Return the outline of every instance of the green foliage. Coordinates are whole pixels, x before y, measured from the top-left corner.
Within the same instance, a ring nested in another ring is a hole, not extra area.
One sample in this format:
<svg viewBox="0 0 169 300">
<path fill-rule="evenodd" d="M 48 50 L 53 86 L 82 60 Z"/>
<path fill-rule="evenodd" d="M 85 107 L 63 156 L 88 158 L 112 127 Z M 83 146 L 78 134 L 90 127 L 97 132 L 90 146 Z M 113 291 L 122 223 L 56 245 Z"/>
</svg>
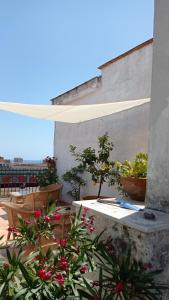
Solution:
<svg viewBox="0 0 169 300">
<path fill-rule="evenodd" d="M 145 178 L 147 177 L 147 173 L 148 155 L 145 153 L 138 153 L 135 158 L 134 161 L 128 161 L 126 160 L 122 163 L 118 161 L 116 164 L 117 171 L 120 176 L 127 177 L 138 177 Z"/>
<path fill-rule="evenodd" d="M 114 146 L 109 137 L 107 133 L 106 133 L 102 136 L 98 137 L 98 151 L 91 147 L 89 147 L 85 149 L 81 152 L 77 152 L 77 147 L 73 145 L 70 145 L 70 150 L 74 157 L 75 157 L 76 161 L 80 162 L 84 167 L 86 171 L 90 173 L 92 177 L 92 181 L 96 184 L 98 183 L 99 185 L 98 198 L 100 197 L 101 191 L 101 190 L 103 183 L 108 181 L 111 171 L 114 166 L 114 162 L 110 160 L 110 156 Z"/>
<path fill-rule="evenodd" d="M 149 263 L 145 264 L 141 262 L 134 260 L 131 254 L 131 249 L 129 245 L 127 245 L 125 250 L 118 247 L 116 249 L 112 246 L 116 243 L 110 240 L 107 242 L 100 242 L 98 243 L 96 255 L 98 260 L 98 264 L 100 271 L 98 280 L 93 282 L 93 286 L 91 288 L 91 283 L 84 279 L 85 284 L 89 292 L 81 292 L 85 299 L 108 300 L 158 300 L 162 299 L 162 289 L 168 289 L 168 287 L 155 281 L 156 277 L 162 271 L 152 270 L 152 265 Z"/>
<path fill-rule="evenodd" d="M 125 160 L 123 163 L 119 161 L 116 162 L 113 169 L 112 168 L 111 173 L 109 177 L 109 185 L 115 185 L 118 191 L 123 194 L 127 196 L 127 192 L 126 194 L 121 184 L 121 177 L 132 177 L 145 178 L 148 176 L 147 175 L 148 155 L 145 153 L 138 153 L 133 161 L 131 161 Z"/>
<path fill-rule="evenodd" d="M 36 300 L 59 299 L 80 299 L 79 288 L 85 289 L 83 278 L 85 273 L 95 270 L 94 252 L 96 248 L 95 243 L 90 237 L 91 235 L 91 226 L 93 228 L 93 219 L 88 216 L 86 211 L 81 208 L 78 215 L 76 217 L 72 217 L 71 225 L 71 229 L 67 238 L 56 242 L 55 251 L 48 248 L 47 252 L 42 251 L 40 245 L 36 248 L 36 252 L 29 255 L 31 256 L 25 256 L 23 251 L 21 254 L 22 248 L 25 244 L 25 239 L 24 234 L 20 240 L 20 244 L 18 250 L 19 254 L 15 254 L 12 249 L 9 251 L 7 248 L 7 257 L 0 261 L 0 299 L 32 299 Z M 21 227 L 25 229 L 25 224 L 21 221 Z"/>
<path fill-rule="evenodd" d="M 80 198 L 80 190 L 83 185 L 84 187 L 86 183 L 85 182 L 82 177 L 82 175 L 84 172 L 84 166 L 81 164 L 76 167 L 74 167 L 72 168 L 63 175 L 63 180 L 71 185 L 71 190 L 67 193 L 75 200 L 79 200 Z"/>
<path fill-rule="evenodd" d="M 15 246 L 16 247 L 31 246 L 40 245 L 41 239 L 44 238 L 48 239 L 52 238 L 54 239 L 55 237 L 53 232 L 54 230 L 58 225 L 53 222 L 54 219 L 55 221 L 55 214 L 58 214 L 57 210 L 55 211 L 56 207 L 53 203 L 49 206 L 48 204 L 48 212 L 46 215 L 45 211 L 37 210 L 35 210 L 35 216 L 34 220 L 31 221 L 25 220 L 19 215 L 18 214 L 18 219 L 19 223 L 17 227 L 13 228 L 14 230 L 15 235 L 15 239 L 10 242 L 10 244 Z M 63 212 L 66 209 L 62 208 L 64 209 L 60 209 L 59 213 Z M 36 217 L 37 212 L 39 215 L 39 217 Z"/>
<path fill-rule="evenodd" d="M 132 248 L 119 239 L 114 240 L 100 241 L 101 234 L 91 238 L 91 233 L 95 230 L 94 225 L 94 216 L 89 213 L 87 207 L 82 210 L 82 206 L 77 215 L 71 217 L 71 229 L 66 239 L 55 241 L 56 245 L 55 250 L 49 248 L 44 252 L 39 243 L 34 251 L 28 256 L 22 251 L 25 244 L 25 234 L 20 235 L 20 243 L 16 250 L 16 243 L 14 248 L 6 249 L 6 257 L 0 258 L 0 300 L 6 299 L 12 300 L 16 299 L 23 300 L 66 300 L 75 299 L 80 300 L 84 299 L 95 300 L 162 300 L 161 291 L 168 287 L 158 283 L 155 280 L 160 271 L 153 270 L 151 264 L 139 262 L 133 259 Z M 94 281 L 87 279 L 86 273 L 94 271 L 99 270 L 98 280 Z M 35 227 L 39 225 L 46 220 L 36 213 Z M 26 231 L 26 225 L 29 229 L 30 224 L 26 224 L 20 217 L 20 228 Z M 44 230 L 43 225 L 39 227 L 38 234 L 44 234 Z M 31 239 L 37 238 L 31 235 Z"/>
</svg>

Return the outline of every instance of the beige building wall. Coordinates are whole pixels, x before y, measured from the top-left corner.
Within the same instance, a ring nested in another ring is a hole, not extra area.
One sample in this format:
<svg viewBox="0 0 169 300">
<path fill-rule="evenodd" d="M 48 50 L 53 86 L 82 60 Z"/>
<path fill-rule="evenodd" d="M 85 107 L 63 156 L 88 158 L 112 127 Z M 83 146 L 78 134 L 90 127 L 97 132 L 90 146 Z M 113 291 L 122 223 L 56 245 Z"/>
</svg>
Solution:
<svg viewBox="0 0 169 300">
<path fill-rule="evenodd" d="M 116 160 L 132 159 L 138 151 L 147 151 L 148 137 L 149 104 L 145 104 L 139 107 L 98 119 L 78 124 L 55 123 L 54 146 L 54 154 L 58 159 L 58 172 L 60 176 L 67 170 L 69 170 L 75 163 L 68 149 L 70 144 L 75 144 L 81 149 L 90 146 L 96 147 L 97 137 L 107 132 L 113 140 L 115 146 L 112 158 Z M 152 55 L 152 40 L 150 40 L 115 59 L 99 67 L 101 71 L 101 76 L 95 78 L 51 100 L 55 104 L 71 104 L 75 105 L 84 104 L 93 104 L 120 101 L 133 100 L 150 97 L 151 83 Z M 86 174 L 86 179 L 89 183 L 85 189 L 85 194 L 97 194 L 97 189 L 91 185 L 90 175 Z M 113 189 L 105 185 L 103 193 L 109 195 L 117 195 Z M 64 184 L 63 198 L 68 198 L 67 194 L 67 185 Z"/>
</svg>

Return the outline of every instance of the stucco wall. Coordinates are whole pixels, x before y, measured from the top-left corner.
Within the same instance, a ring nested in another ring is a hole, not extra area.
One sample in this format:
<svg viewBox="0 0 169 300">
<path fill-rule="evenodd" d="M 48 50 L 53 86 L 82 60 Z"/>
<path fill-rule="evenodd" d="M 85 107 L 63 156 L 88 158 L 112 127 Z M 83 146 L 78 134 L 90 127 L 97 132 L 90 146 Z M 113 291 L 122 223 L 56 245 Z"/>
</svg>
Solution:
<svg viewBox="0 0 169 300">
<path fill-rule="evenodd" d="M 125 100 L 137 99 L 146 98 L 150 97 L 151 83 L 152 59 L 152 44 L 150 44 L 132 53 L 133 54 L 128 55 L 121 59 L 113 63 L 102 69 L 102 91 L 104 102 L 120 101 Z"/>
<path fill-rule="evenodd" d="M 145 104 L 140 107 L 95 120 L 79 124 L 71 124 L 55 123 L 54 148 L 54 154 L 58 159 L 58 173 L 60 176 L 74 165 L 74 161 L 67 147 L 71 144 L 75 144 L 81 149 L 88 146 L 96 146 L 97 137 L 107 132 L 113 140 L 115 147 L 112 158 L 121 160 L 133 158 L 137 152 L 143 151 L 147 151 L 148 137 L 149 104 Z M 119 101 L 132 100 L 150 97 L 151 74 L 152 52 L 152 42 L 144 47 L 123 58 L 118 60 L 114 63 L 108 65 L 102 69 L 102 75 L 97 83 L 92 81 L 93 87 L 92 89 L 89 81 L 87 84 L 86 92 L 86 96 L 84 92 L 85 84 L 80 89 L 69 93 L 54 99 L 53 104 L 59 103 L 66 104 L 93 104 L 98 103 Z M 85 194 L 89 194 L 96 193 L 95 188 L 89 183 L 85 189 Z M 105 187 L 102 193 L 112 195 L 112 188 Z M 64 183 L 63 198 L 67 198 L 67 185 Z M 88 181 L 90 176 L 85 175 Z"/>
<path fill-rule="evenodd" d="M 74 160 L 69 152 L 69 145 L 73 144 L 77 145 L 79 149 L 83 149 L 89 146 L 96 147 L 97 137 L 107 132 L 108 132 L 115 146 L 113 153 L 112 158 L 116 160 L 132 159 L 138 151 L 147 151 L 148 135 L 148 125 L 149 103 L 139 106 L 139 107 L 115 114 L 111 116 L 102 118 L 84 123 L 78 124 L 55 124 L 55 141 L 54 154 L 58 159 L 57 165 L 58 167 L 58 174 L 61 176 L 65 171 L 70 169 L 75 164 Z M 90 177 L 90 176 L 85 176 L 89 183 L 82 194 L 96 194 L 98 189 L 90 184 Z M 105 185 L 103 191 L 104 194 L 109 195 L 113 195 L 112 188 L 110 188 Z M 66 193 L 67 189 L 66 183 L 64 185 L 63 198 L 67 197 Z"/>
<path fill-rule="evenodd" d="M 169 142 L 169 1 L 167 0 L 159 1 L 155 0 L 155 26 L 154 31 L 155 41 L 153 57 L 152 91 L 152 100 L 150 118 L 150 138 L 149 155 L 150 159 L 148 177 L 147 206 L 154 209 L 158 209 L 163 211 L 169 213 Z"/>
</svg>

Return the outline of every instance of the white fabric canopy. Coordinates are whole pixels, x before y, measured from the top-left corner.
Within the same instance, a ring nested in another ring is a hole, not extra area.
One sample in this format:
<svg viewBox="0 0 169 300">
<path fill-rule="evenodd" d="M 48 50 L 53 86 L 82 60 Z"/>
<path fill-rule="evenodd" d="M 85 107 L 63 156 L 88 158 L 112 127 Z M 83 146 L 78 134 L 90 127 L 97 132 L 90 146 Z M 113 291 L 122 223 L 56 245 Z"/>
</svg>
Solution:
<svg viewBox="0 0 169 300">
<path fill-rule="evenodd" d="M 95 119 L 106 116 L 126 110 L 142 105 L 150 101 L 148 97 L 147 99 L 144 99 L 128 101 L 108 103 L 99 104 L 83 105 L 40 105 L 26 104 L 16 103 L 4 102 L 0 102 L 0 110 L 8 111 L 11 112 L 31 117 L 48 120 L 69 123 L 77 123 Z"/>
</svg>

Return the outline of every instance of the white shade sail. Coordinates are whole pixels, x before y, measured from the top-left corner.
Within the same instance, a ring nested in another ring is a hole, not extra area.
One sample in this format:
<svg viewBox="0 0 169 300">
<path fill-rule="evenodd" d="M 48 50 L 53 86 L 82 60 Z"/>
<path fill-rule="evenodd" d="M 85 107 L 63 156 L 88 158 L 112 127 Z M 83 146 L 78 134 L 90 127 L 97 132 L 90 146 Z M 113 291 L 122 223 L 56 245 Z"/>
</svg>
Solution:
<svg viewBox="0 0 169 300">
<path fill-rule="evenodd" d="M 49 120 L 53 121 L 69 123 L 78 123 L 95 119 L 106 116 L 136 107 L 144 104 L 149 102 L 151 100 L 148 98 L 146 99 L 134 100 L 128 101 L 108 103 L 99 104 L 83 105 L 40 105 L 26 104 L 6 102 L 0 102 L 0 110 L 8 111 L 30 117 Z"/>
</svg>

